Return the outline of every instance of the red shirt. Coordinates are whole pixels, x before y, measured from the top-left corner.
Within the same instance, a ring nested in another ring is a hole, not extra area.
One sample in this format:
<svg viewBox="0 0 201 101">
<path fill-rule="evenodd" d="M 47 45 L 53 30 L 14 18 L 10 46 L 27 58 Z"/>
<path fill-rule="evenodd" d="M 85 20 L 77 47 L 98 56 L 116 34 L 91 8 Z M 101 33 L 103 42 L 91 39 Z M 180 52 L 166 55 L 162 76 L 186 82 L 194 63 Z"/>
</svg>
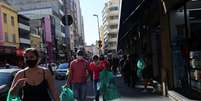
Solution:
<svg viewBox="0 0 201 101">
<path fill-rule="evenodd" d="M 105 69 L 108 65 L 109 67 L 109 62 L 106 60 L 101 60 L 100 62 L 102 69 Z"/>
<path fill-rule="evenodd" d="M 93 74 L 93 80 L 99 80 L 99 73 L 101 72 L 102 68 L 100 62 L 97 66 L 95 62 L 92 62 L 91 64 L 90 62 L 89 69 Z"/>
<path fill-rule="evenodd" d="M 69 67 L 70 71 L 69 78 L 68 77 L 68 82 L 69 84 L 76 83 L 85 83 L 87 79 L 87 74 L 88 62 L 86 60 L 82 59 L 77 59 L 73 60 L 70 64 L 70 69 Z"/>
</svg>

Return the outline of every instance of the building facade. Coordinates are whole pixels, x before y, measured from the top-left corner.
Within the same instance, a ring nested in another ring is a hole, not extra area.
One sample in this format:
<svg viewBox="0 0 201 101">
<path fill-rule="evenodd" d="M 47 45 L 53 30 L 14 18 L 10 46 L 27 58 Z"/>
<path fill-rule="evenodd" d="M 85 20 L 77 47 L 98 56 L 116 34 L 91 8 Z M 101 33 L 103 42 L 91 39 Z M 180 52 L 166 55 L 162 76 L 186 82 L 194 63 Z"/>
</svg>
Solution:
<svg viewBox="0 0 201 101">
<path fill-rule="evenodd" d="M 20 44 L 20 48 L 25 49 L 25 48 L 29 48 L 30 46 L 30 22 L 29 24 L 30 19 L 22 15 L 18 15 L 19 29 Z"/>
<path fill-rule="evenodd" d="M 37 23 L 40 25 L 36 25 L 36 23 L 31 27 L 36 27 L 36 29 L 41 29 L 40 33 L 39 33 L 42 38 L 41 48 L 42 48 L 43 53 L 49 54 L 48 60 L 48 62 L 55 62 L 57 63 L 63 61 L 66 61 L 65 57 L 67 57 L 66 55 L 67 52 L 66 47 L 68 43 L 67 43 L 66 39 L 67 35 L 66 35 L 63 23 L 61 21 L 62 16 L 64 16 L 64 4 L 63 0 L 39 0 L 41 1 L 35 0 L 25 0 L 27 1 L 21 0 L 14 1 L 12 0 L 6 0 L 19 11 L 19 13 L 31 19 L 32 20 L 40 20 L 41 23 Z M 47 35 L 50 38 L 46 38 Z M 47 29 L 48 26 L 48 31 Z M 60 60 L 62 61 L 58 61 L 59 60 Z"/>
<path fill-rule="evenodd" d="M 84 40 L 85 42 L 84 35 L 84 27 L 83 18 L 80 6 L 80 1 L 78 0 L 67 0 L 68 3 L 66 4 L 68 5 L 67 8 L 68 15 L 71 15 L 73 19 L 73 21 L 72 25 L 69 26 L 70 42 L 70 47 L 72 52 L 75 52 L 76 49 L 84 49 Z"/>
<path fill-rule="evenodd" d="M 136 0 L 121 0 L 121 9 L 119 30 L 118 37 L 118 50 L 122 50 L 125 54 L 134 55 L 138 57 L 146 58 L 151 65 L 154 80 L 158 81 L 161 86 L 161 94 L 170 96 L 169 97 L 172 101 L 181 100 L 200 100 L 200 72 L 199 67 L 200 47 L 200 42 L 198 41 L 200 38 L 200 34 L 198 34 L 200 31 L 198 27 L 200 23 L 200 1 L 194 0 Z"/>
<path fill-rule="evenodd" d="M 1 49 L 0 54 L 1 54 L 0 59 L 1 57 L 0 61 L 4 62 L 4 64 L 7 63 L 15 65 L 18 63 L 15 61 L 16 57 L 16 49 L 19 48 L 19 41 L 20 43 L 19 37 L 18 22 L 18 18 L 16 10 L 15 10 L 10 6 L 6 4 L 2 3 L 0 3 L 0 51 Z"/>
<path fill-rule="evenodd" d="M 105 6 L 102 12 L 102 16 L 103 28 L 103 32 L 105 32 L 104 34 L 105 42 L 104 40 L 105 47 L 104 45 L 104 50 L 109 53 L 116 53 L 117 45 L 117 36 L 118 30 L 119 14 L 119 0 L 107 0 L 105 4 Z"/>
</svg>

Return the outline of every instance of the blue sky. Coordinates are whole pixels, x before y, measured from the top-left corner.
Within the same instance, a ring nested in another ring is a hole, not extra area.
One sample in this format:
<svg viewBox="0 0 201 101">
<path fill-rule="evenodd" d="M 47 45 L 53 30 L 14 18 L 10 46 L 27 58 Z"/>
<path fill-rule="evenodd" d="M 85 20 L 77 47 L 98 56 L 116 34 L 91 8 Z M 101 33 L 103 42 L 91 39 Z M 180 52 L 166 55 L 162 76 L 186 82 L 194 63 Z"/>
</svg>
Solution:
<svg viewBox="0 0 201 101">
<path fill-rule="evenodd" d="M 104 6 L 104 1 L 106 0 L 80 0 L 81 7 L 82 13 L 84 19 L 84 23 L 85 37 L 85 41 L 87 44 L 88 45 L 95 44 L 96 40 L 98 40 L 98 33 L 97 22 L 97 18 L 92 14 L 97 14 L 99 15 L 99 19 L 100 25 L 102 25 L 102 21 L 101 23 L 102 18 L 102 14 L 101 12 Z"/>
</svg>

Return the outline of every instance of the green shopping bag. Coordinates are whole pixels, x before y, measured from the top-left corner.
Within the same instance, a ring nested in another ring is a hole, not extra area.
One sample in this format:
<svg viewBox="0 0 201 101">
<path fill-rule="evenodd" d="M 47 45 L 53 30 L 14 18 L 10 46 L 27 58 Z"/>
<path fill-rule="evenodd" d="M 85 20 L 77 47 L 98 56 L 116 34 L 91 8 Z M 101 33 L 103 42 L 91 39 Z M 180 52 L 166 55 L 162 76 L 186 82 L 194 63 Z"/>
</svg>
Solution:
<svg viewBox="0 0 201 101">
<path fill-rule="evenodd" d="M 11 92 L 8 92 L 7 99 L 6 101 L 21 101 L 20 97 L 18 96 L 13 96 L 9 93 Z"/>
<path fill-rule="evenodd" d="M 105 70 L 103 70 L 100 74 L 100 90 L 105 99 L 105 100 L 109 101 L 107 100 L 113 100 L 119 98 L 120 98 L 120 96 L 117 89 L 113 76 L 112 72 Z"/>
<path fill-rule="evenodd" d="M 62 86 L 62 91 L 60 95 L 60 101 L 75 101 L 74 96 L 72 90 L 68 87 Z"/>
<path fill-rule="evenodd" d="M 145 66 L 145 63 L 143 58 L 140 58 L 137 62 L 137 68 L 138 66 L 137 71 L 137 76 L 140 78 L 142 78 L 142 72 Z"/>
</svg>

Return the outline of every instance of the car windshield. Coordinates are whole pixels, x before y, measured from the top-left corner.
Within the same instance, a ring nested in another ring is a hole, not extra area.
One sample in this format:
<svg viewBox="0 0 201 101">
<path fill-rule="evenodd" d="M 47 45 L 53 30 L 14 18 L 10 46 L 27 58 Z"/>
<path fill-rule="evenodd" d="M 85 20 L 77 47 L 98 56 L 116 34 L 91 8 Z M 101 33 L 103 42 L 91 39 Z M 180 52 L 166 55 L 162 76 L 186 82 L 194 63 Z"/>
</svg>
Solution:
<svg viewBox="0 0 201 101">
<path fill-rule="evenodd" d="M 10 82 L 11 78 L 11 74 L 10 73 L 6 73 L 0 72 L 0 85 L 8 84 Z"/>
<path fill-rule="evenodd" d="M 59 69 L 67 69 L 68 68 L 68 64 L 60 64 L 58 68 Z"/>
</svg>

